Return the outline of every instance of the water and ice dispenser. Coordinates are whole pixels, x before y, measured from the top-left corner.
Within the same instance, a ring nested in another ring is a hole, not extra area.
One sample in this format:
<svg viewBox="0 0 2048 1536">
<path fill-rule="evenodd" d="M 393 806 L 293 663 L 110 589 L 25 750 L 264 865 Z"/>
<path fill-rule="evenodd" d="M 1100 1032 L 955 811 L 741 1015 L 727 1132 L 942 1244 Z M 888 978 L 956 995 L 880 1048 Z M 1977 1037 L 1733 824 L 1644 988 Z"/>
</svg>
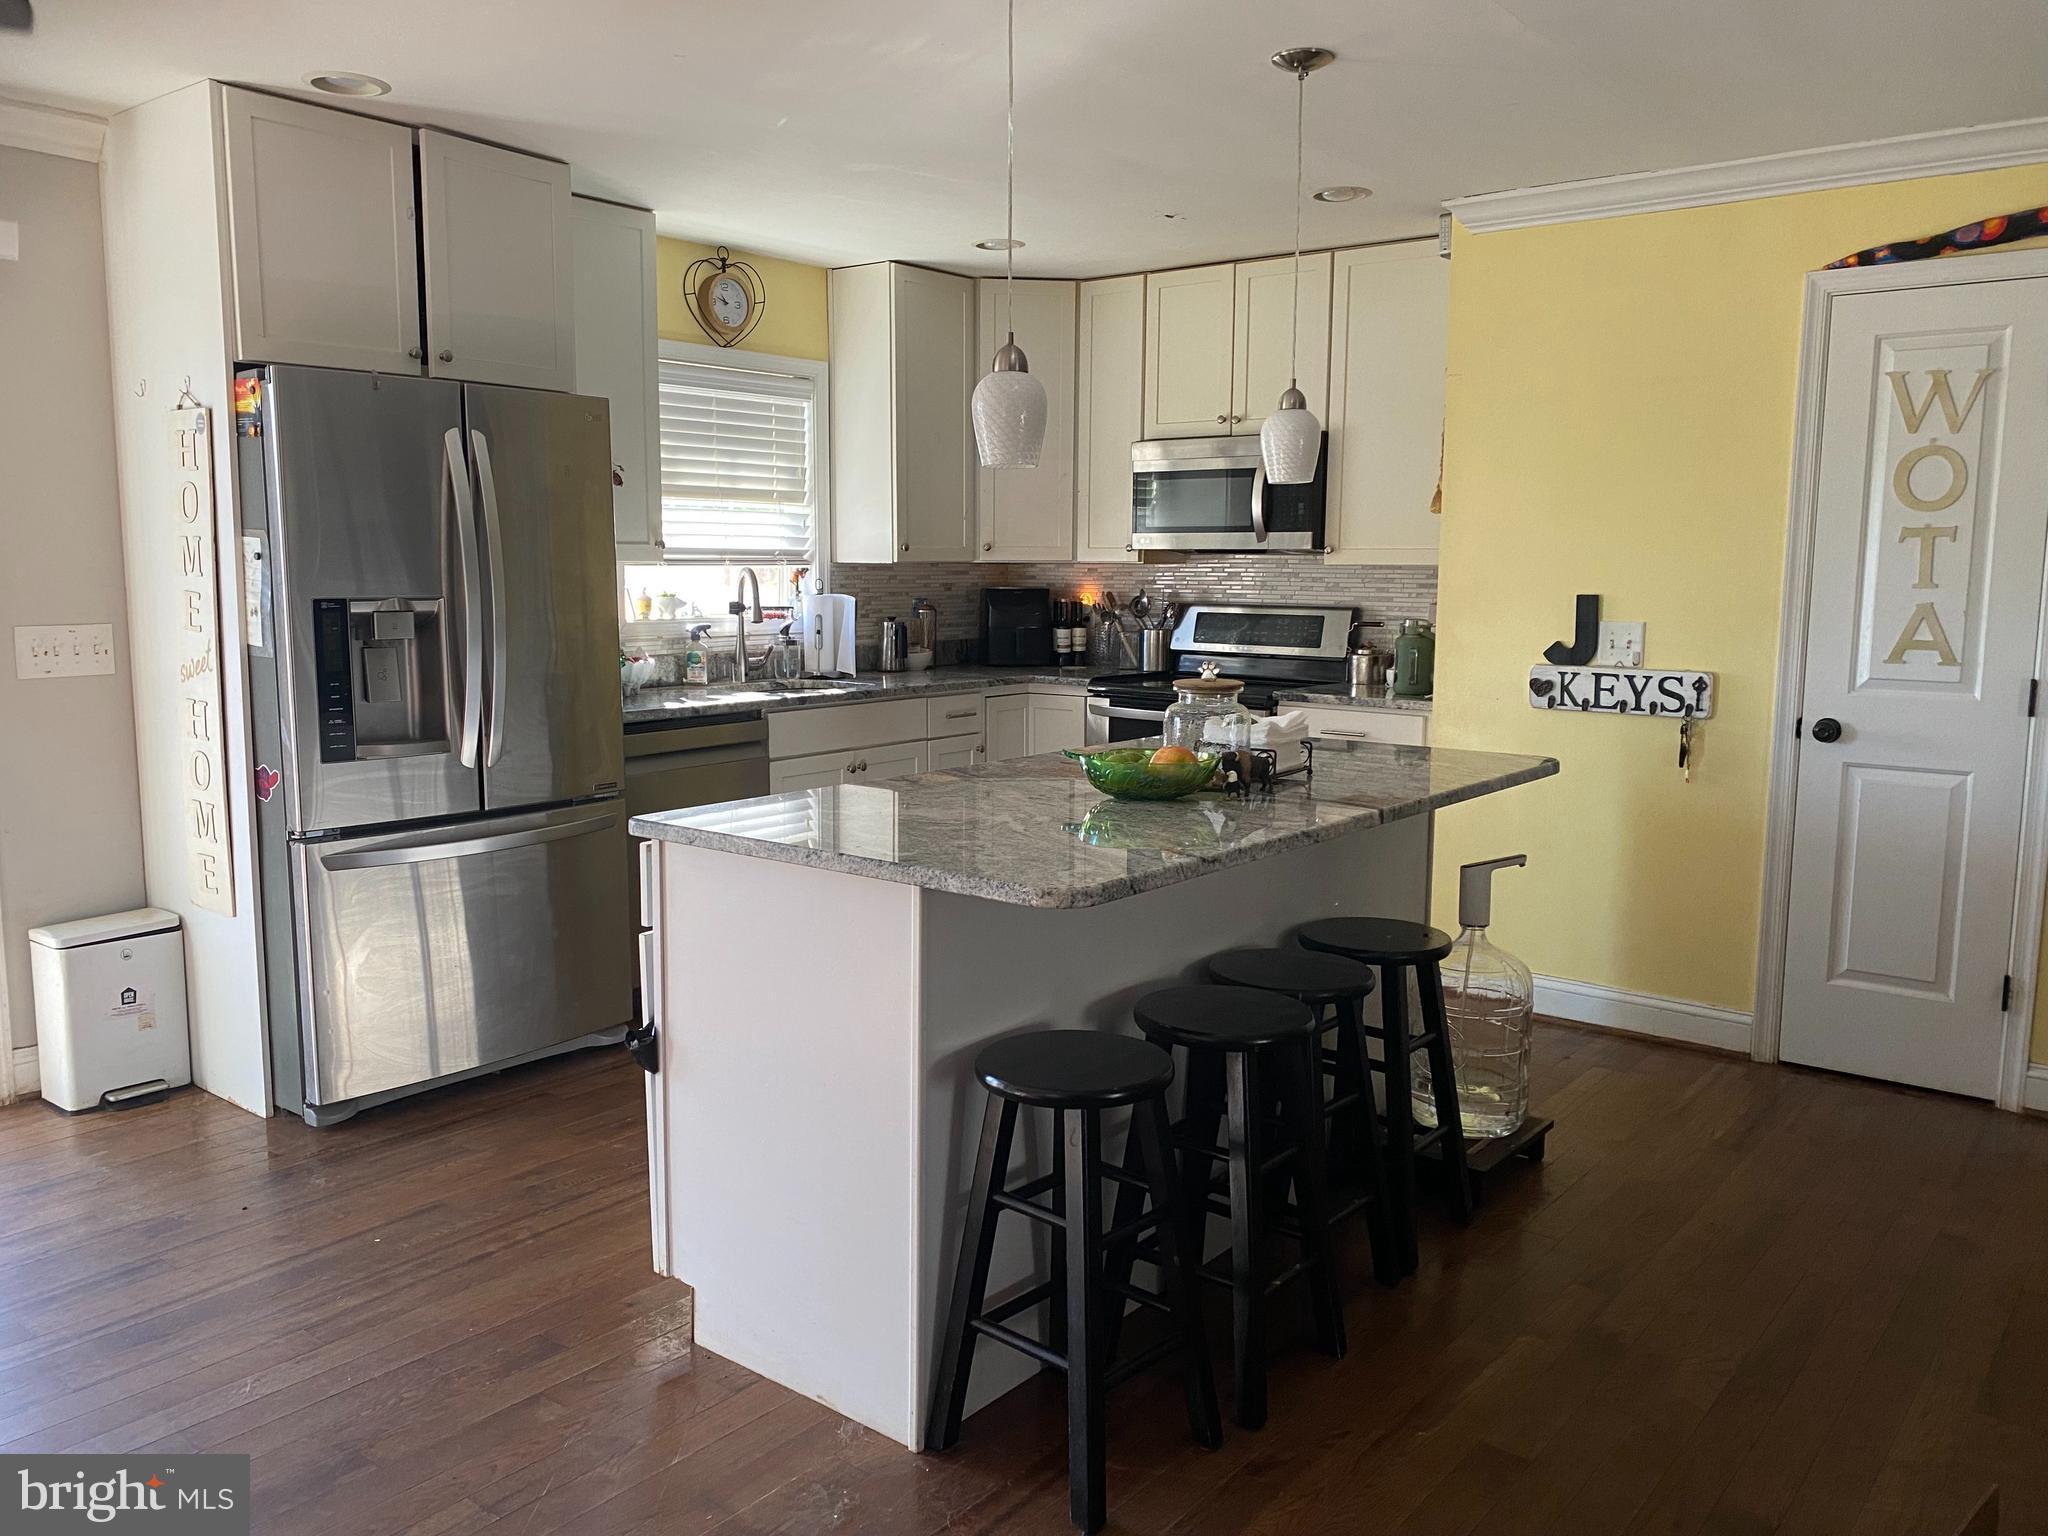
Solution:
<svg viewBox="0 0 2048 1536">
<path fill-rule="evenodd" d="M 314 603 L 321 762 L 342 762 L 448 751 L 451 704 L 446 683 L 441 600 L 394 598 L 376 599 L 318 599 Z"/>
</svg>

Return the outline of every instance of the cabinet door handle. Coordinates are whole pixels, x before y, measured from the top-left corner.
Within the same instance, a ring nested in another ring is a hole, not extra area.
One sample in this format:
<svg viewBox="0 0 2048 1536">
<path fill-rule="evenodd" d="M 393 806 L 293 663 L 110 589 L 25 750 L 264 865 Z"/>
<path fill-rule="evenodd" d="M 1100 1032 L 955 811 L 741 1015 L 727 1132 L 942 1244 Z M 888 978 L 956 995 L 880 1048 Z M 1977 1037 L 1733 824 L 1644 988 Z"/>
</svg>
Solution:
<svg viewBox="0 0 2048 1536">
<path fill-rule="evenodd" d="M 438 360 L 445 362 L 453 361 L 454 355 L 450 349 L 444 348 L 437 353 Z"/>
<path fill-rule="evenodd" d="M 1227 414 L 1218 414 L 1215 419 L 1217 424 L 1228 424 L 1231 419 Z"/>
<path fill-rule="evenodd" d="M 416 361 L 422 358 L 422 349 L 416 345 L 407 349 L 407 356 L 411 359 Z"/>
<path fill-rule="evenodd" d="M 991 552 L 993 548 L 992 543 L 985 543 L 982 547 L 984 552 Z"/>
<path fill-rule="evenodd" d="M 971 709 L 950 711 L 945 714 L 944 718 L 951 720 L 973 718 L 980 712 L 976 709 Z"/>
</svg>

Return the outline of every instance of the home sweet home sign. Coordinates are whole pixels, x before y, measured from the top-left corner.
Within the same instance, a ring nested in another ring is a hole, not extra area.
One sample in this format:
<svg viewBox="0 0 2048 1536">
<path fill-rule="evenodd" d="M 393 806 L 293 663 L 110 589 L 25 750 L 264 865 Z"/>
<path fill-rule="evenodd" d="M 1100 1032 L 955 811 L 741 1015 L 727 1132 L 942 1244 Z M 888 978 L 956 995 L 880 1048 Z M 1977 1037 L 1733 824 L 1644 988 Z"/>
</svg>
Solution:
<svg viewBox="0 0 2048 1536">
<path fill-rule="evenodd" d="M 174 650 L 177 666 L 183 802 L 188 877 L 195 904 L 229 916 L 236 911 L 226 797 L 210 412 L 197 406 L 173 409 L 168 416 L 173 469 L 171 488 L 176 596 Z"/>
<path fill-rule="evenodd" d="M 1531 669 L 1528 687 L 1531 708 L 1699 720 L 1710 718 L 1714 707 L 1714 674 L 1710 672 L 1659 670 L 1646 668 L 1539 665 Z"/>
</svg>

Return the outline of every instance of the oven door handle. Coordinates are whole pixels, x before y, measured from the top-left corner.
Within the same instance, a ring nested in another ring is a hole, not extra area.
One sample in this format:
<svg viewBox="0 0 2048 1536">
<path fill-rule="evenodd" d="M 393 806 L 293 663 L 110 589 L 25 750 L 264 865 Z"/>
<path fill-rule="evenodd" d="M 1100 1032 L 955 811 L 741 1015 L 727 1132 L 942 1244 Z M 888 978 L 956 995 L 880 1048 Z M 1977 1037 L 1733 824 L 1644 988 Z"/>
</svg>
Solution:
<svg viewBox="0 0 2048 1536">
<path fill-rule="evenodd" d="M 1088 713 L 1099 718 L 1136 720 L 1158 722 L 1163 720 L 1165 710 L 1144 710 L 1112 705 L 1091 699 L 1087 706 Z"/>
</svg>

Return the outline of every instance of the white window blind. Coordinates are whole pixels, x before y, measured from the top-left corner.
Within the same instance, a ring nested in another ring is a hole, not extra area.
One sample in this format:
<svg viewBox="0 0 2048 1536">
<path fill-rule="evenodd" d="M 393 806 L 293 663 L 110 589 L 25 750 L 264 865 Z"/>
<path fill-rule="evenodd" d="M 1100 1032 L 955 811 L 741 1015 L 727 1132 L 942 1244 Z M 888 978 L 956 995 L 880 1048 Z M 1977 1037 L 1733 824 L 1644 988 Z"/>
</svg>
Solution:
<svg viewBox="0 0 2048 1536">
<path fill-rule="evenodd" d="M 663 541 L 669 559 L 744 559 L 809 563 L 815 552 L 814 384 L 808 377 L 664 359 L 659 367 L 659 399 Z"/>
</svg>

